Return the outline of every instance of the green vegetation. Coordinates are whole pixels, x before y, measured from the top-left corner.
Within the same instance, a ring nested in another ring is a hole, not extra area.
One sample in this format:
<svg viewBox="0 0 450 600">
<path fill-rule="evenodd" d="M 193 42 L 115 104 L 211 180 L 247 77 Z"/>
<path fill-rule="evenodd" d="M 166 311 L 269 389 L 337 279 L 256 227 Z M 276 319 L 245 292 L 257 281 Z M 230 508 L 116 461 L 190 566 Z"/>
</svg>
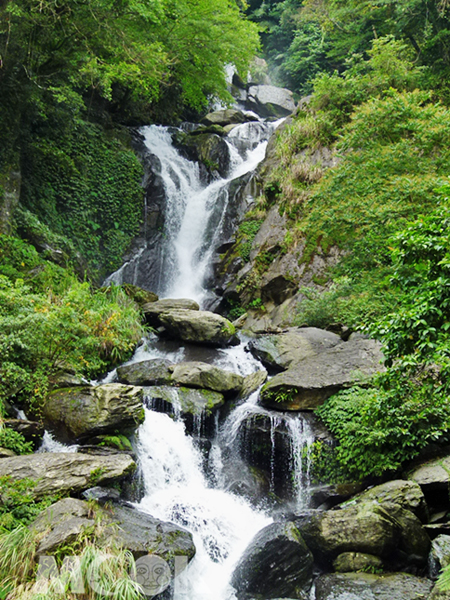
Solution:
<svg viewBox="0 0 450 600">
<path fill-rule="evenodd" d="M 33 521 L 40 512 L 58 500 L 59 498 L 52 496 L 36 499 L 32 491 L 36 484 L 31 479 L 23 479 L 19 481 L 14 481 L 9 476 L 0 477 L 0 494 L 2 501 L 0 505 L 0 533 L 9 532 L 21 526 L 27 526 Z"/>
</svg>

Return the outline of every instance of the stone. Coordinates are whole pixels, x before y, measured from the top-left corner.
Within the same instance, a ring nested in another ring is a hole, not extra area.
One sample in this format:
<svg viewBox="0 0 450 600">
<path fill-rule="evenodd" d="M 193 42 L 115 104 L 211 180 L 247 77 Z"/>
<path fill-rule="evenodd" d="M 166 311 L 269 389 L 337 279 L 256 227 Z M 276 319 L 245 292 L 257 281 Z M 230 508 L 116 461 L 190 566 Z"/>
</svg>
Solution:
<svg viewBox="0 0 450 600">
<path fill-rule="evenodd" d="M 430 491 L 441 490 L 447 490 L 450 482 L 450 456 L 447 456 L 429 461 L 419 466 L 407 475 L 409 479 L 419 484 L 422 489 L 426 493 Z"/>
<path fill-rule="evenodd" d="M 412 512 L 423 522 L 428 522 L 428 509 L 424 495 L 419 485 L 415 481 L 401 480 L 393 480 L 385 483 L 368 489 L 354 497 L 345 505 L 360 503 L 375 502 L 381 504 L 389 503 L 397 505 Z"/>
<path fill-rule="evenodd" d="M 333 333 L 312 327 L 304 328 L 291 328 L 286 332 L 276 335 L 263 335 L 249 342 L 249 347 L 252 353 L 272 372 L 278 372 L 289 368 L 293 364 L 332 348 L 342 342 L 339 336 Z"/>
<path fill-rule="evenodd" d="M 387 558 L 397 546 L 400 535 L 400 527 L 381 506 L 369 505 L 356 505 L 337 510 L 333 510 L 325 512 L 314 512 L 298 518 L 295 522 L 306 543 L 314 555 L 315 559 L 324 564 L 329 564 L 340 554 L 347 552 L 357 552 L 374 555 L 383 558 Z"/>
<path fill-rule="evenodd" d="M 341 389 L 366 380 L 384 369 L 381 363 L 383 359 L 379 343 L 374 340 L 357 338 L 347 342 L 343 342 L 315 356 L 308 357 L 291 365 L 289 369 L 274 376 L 263 388 L 261 394 L 261 401 L 263 406 L 279 410 L 297 411 L 302 410 L 312 410 L 318 407 L 329 397 Z"/>
<path fill-rule="evenodd" d="M 165 359 L 153 359 L 122 366 L 117 368 L 117 375 L 120 382 L 126 384 L 137 386 L 162 385 L 171 383 L 171 373 L 169 369 L 173 363 Z"/>
<path fill-rule="evenodd" d="M 128 454 L 119 454 L 106 456 L 100 455 L 72 453 L 39 453 L 31 455 L 0 459 L 0 477 L 9 476 L 14 481 L 25 479 L 31 479 L 36 485 L 28 489 L 34 497 L 59 493 L 79 493 L 95 484 L 110 484 L 121 480 L 134 472 L 136 468 L 136 464 Z"/>
<path fill-rule="evenodd" d="M 280 88 L 270 85 L 258 85 L 256 86 L 251 86 L 248 90 L 246 107 L 250 110 L 253 110 L 263 117 L 268 117 L 272 116 L 279 117 L 284 117 L 288 116 L 295 110 L 296 106 L 294 101 L 292 92 L 284 88 Z"/>
<path fill-rule="evenodd" d="M 181 363 L 171 367 L 172 375 L 172 384 L 183 386 L 196 388 L 207 389 L 222 393 L 225 395 L 236 395 L 242 387 L 244 380 L 242 376 L 206 363 L 193 361 Z"/>
<path fill-rule="evenodd" d="M 303 540 L 301 535 L 293 523 L 283 522 L 269 525 L 259 532 L 247 548 L 238 563 L 232 575 L 231 584 L 236 590 L 237 598 L 258 596 L 264 598 L 298 598 L 301 593 L 309 590 L 312 578 L 313 557 Z"/>
<path fill-rule="evenodd" d="M 244 378 L 241 388 L 239 392 L 239 399 L 247 399 L 251 394 L 255 392 L 266 382 L 268 375 L 267 371 L 263 370 L 259 370 L 253 373 L 252 373 Z"/>
<path fill-rule="evenodd" d="M 442 570 L 450 564 L 450 535 L 446 535 L 440 534 L 431 543 L 431 550 L 428 559 L 428 571 L 430 579 L 436 580 L 440 574 Z"/>
<path fill-rule="evenodd" d="M 450 591 L 441 591 L 435 586 L 427 600 L 450 600 Z"/>
<path fill-rule="evenodd" d="M 164 312 L 181 309 L 192 310 L 199 310 L 200 307 L 196 301 L 188 299 L 163 299 L 156 302 L 147 303 L 142 306 L 142 310 L 146 321 L 149 325 L 157 327 L 161 325 L 159 319 L 159 315 Z"/>
<path fill-rule="evenodd" d="M 136 509 L 115 504 L 110 507 L 108 511 L 103 513 L 105 521 L 103 532 L 100 537 L 100 543 L 106 544 L 115 543 L 121 545 L 132 553 L 135 559 L 139 558 L 148 554 L 154 554 L 164 560 L 170 561 L 174 557 L 185 556 L 189 562 L 194 556 L 196 551 L 191 533 L 175 524 L 162 521 Z"/>
<path fill-rule="evenodd" d="M 69 387 L 84 386 L 89 385 L 89 382 L 84 378 L 68 372 L 62 371 L 52 378 L 53 388 L 62 388 Z"/>
<path fill-rule="evenodd" d="M 219 125 L 223 127 L 228 125 L 244 123 L 248 120 L 243 112 L 235 109 L 226 109 L 224 110 L 219 110 L 208 114 L 202 119 L 201 123 L 208 125 Z"/>
<path fill-rule="evenodd" d="M 428 579 L 420 578 L 404 573 L 377 575 L 361 573 L 347 573 L 343 574 L 329 574 L 320 576 L 315 582 L 316 590 L 315 600 L 426 600 L 430 592 L 432 585 Z"/>
<path fill-rule="evenodd" d="M 431 544 L 430 539 L 420 520 L 410 511 L 402 508 L 397 505 L 384 503 L 383 507 L 389 515 L 399 527 L 399 532 L 398 549 L 402 558 L 400 562 L 406 566 L 411 564 L 422 567 L 426 565 Z"/>
<path fill-rule="evenodd" d="M 44 427 L 42 423 L 23 419 L 3 419 L 3 425 L 8 428 L 12 429 L 18 433 L 22 434 L 27 442 L 32 442 L 36 449 L 43 437 L 44 433 Z"/>
<path fill-rule="evenodd" d="M 219 315 L 207 311 L 185 310 L 173 310 L 169 312 L 164 312 L 159 315 L 159 320 L 171 337 L 187 342 L 220 347 L 238 344 L 239 342 L 236 334 L 236 330 L 230 321 Z"/>
<path fill-rule="evenodd" d="M 129 297 L 140 306 L 150 303 L 157 302 L 159 299 L 158 295 L 150 291 L 144 289 L 132 284 L 126 283 L 121 286 L 125 293 Z"/>
<path fill-rule="evenodd" d="M 333 562 L 334 570 L 339 573 L 366 571 L 366 572 L 370 569 L 383 569 L 383 560 L 377 556 L 356 552 L 346 552 L 339 555 Z"/>
<path fill-rule="evenodd" d="M 16 453 L 13 451 L 9 449 L 1 448 L 0 446 L 0 458 L 6 458 L 16 456 Z"/>
<path fill-rule="evenodd" d="M 99 503 L 103 504 L 107 502 L 115 502 L 119 501 L 120 497 L 120 492 L 113 488 L 108 488 L 97 486 L 85 490 L 82 494 L 83 498 L 87 500 L 94 500 Z"/>
<path fill-rule="evenodd" d="M 89 386 L 57 390 L 49 394 L 43 408 L 43 416 L 52 427 L 60 428 L 62 433 L 81 440 L 94 435 L 110 433 L 127 428 L 135 428 L 144 421 L 143 396 L 141 388 L 119 384 L 105 384 L 95 387 Z"/>
<path fill-rule="evenodd" d="M 157 386 L 153 386 L 145 389 L 145 393 L 147 400 L 149 400 L 153 408 L 157 411 L 173 414 L 200 416 L 203 414 L 209 416 L 219 408 L 224 405 L 224 396 L 217 392 L 209 390 L 180 387 Z"/>
<path fill-rule="evenodd" d="M 91 510 L 88 503 L 84 501 L 71 498 L 66 498 L 55 503 L 40 513 L 30 527 L 31 530 L 41 534 L 45 534 L 40 541 L 37 551 L 37 555 L 46 554 L 52 554 L 56 549 L 62 545 L 68 545 L 75 541 L 79 535 L 88 529 L 94 527 L 95 522 L 92 518 Z"/>
<path fill-rule="evenodd" d="M 230 149 L 226 141 L 221 137 L 226 133 L 222 130 L 220 136 L 215 133 L 200 132 L 195 132 L 185 135 L 178 146 L 180 151 L 189 159 L 199 163 L 210 178 L 218 173 L 223 179 L 227 176 L 230 166 L 231 155 L 230 154 Z"/>
</svg>

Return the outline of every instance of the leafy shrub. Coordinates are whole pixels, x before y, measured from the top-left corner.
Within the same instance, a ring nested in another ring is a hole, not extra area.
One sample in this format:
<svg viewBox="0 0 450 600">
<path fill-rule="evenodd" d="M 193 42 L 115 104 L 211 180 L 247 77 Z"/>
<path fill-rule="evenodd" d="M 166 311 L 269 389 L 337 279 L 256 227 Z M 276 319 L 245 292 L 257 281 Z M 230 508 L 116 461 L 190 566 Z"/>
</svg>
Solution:
<svg viewBox="0 0 450 600">
<path fill-rule="evenodd" d="M 24 479 L 16 481 L 12 480 L 9 476 L 4 476 L 0 478 L 0 494 L 2 501 L 0 505 L 0 531 L 5 530 L 10 531 L 21 525 L 29 525 L 41 511 L 48 507 L 58 499 L 55 495 L 37 499 L 34 495 L 32 491 L 36 484 L 31 479 Z"/>
</svg>

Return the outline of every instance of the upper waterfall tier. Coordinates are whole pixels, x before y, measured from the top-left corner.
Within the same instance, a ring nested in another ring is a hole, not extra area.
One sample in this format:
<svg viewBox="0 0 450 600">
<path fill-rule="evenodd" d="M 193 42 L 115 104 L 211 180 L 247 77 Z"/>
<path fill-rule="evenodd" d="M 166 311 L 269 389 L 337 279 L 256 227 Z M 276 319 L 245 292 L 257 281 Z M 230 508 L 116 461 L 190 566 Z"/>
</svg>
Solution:
<svg viewBox="0 0 450 600">
<path fill-rule="evenodd" d="M 221 167 L 222 177 L 217 175 L 212 181 L 206 182 L 199 164 L 185 157 L 174 145 L 174 135 L 180 135 L 181 130 L 155 125 L 144 127 L 140 130 L 145 148 L 144 164 L 149 171 L 144 179 L 151 184 L 147 187 L 144 236 L 136 246 L 134 256 L 107 279 L 106 283 L 132 283 L 156 292 L 162 297 L 185 297 L 204 302 L 208 294 L 208 278 L 215 249 L 232 235 L 238 218 L 242 216 L 237 205 L 245 194 L 249 176 L 264 158 L 268 139 L 278 124 L 256 121 L 238 125 L 223 139 L 226 152 L 226 167 Z M 247 198 L 246 209 L 253 198 Z"/>
</svg>

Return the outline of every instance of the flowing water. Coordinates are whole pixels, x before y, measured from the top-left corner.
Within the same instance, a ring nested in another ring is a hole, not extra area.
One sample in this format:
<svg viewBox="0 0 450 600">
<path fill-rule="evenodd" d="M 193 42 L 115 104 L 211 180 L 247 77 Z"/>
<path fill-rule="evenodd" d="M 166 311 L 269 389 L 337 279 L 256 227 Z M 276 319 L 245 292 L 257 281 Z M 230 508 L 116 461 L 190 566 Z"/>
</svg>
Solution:
<svg viewBox="0 0 450 600">
<path fill-rule="evenodd" d="M 147 402 L 145 421 L 138 431 L 136 446 L 145 494 L 138 507 L 153 516 L 179 524 L 192 532 L 197 550 L 196 557 L 183 574 L 176 579 L 175 600 L 227 600 L 235 597 L 229 582 L 234 566 L 250 541 L 259 530 L 271 522 L 270 507 L 259 498 L 250 499 L 231 491 L 225 470 L 235 461 L 237 465 L 251 442 L 246 436 L 253 419 L 265 419 L 269 425 L 268 442 L 270 446 L 270 491 L 275 492 L 276 448 L 276 439 L 279 434 L 288 440 L 288 464 L 283 467 L 293 481 L 293 502 L 299 507 L 308 502 L 309 455 L 313 439 L 310 429 L 301 417 L 268 411 L 259 406 L 257 392 L 234 409 L 222 423 L 216 420 L 216 432 L 206 461 L 196 435 L 187 435 L 179 410 L 174 410 L 175 419 L 151 409 L 151 401 Z M 264 157 L 268 137 L 277 125 L 254 122 L 235 127 L 226 139 L 230 155 L 230 167 L 228 177 L 206 184 L 202 182 L 199 166 L 181 156 L 173 145 L 170 129 L 159 126 L 144 127 L 142 131 L 147 149 L 159 158 L 167 203 L 167 211 L 159 271 L 159 294 L 164 297 L 197 299 L 202 304 L 210 293 L 205 285 L 212 257 L 223 230 L 231 181 L 253 170 Z M 167 358 L 175 363 L 187 360 L 202 360 L 245 376 L 263 367 L 246 349 L 245 341 L 239 346 L 221 350 L 184 346 L 152 336 L 137 351 L 130 363 L 155 358 Z M 109 281 L 135 283 L 136 273 L 145 254 L 143 247 L 130 262 L 110 277 Z M 114 371 L 103 381 L 114 381 Z M 175 408 L 177 391 L 173 388 Z"/>
</svg>

